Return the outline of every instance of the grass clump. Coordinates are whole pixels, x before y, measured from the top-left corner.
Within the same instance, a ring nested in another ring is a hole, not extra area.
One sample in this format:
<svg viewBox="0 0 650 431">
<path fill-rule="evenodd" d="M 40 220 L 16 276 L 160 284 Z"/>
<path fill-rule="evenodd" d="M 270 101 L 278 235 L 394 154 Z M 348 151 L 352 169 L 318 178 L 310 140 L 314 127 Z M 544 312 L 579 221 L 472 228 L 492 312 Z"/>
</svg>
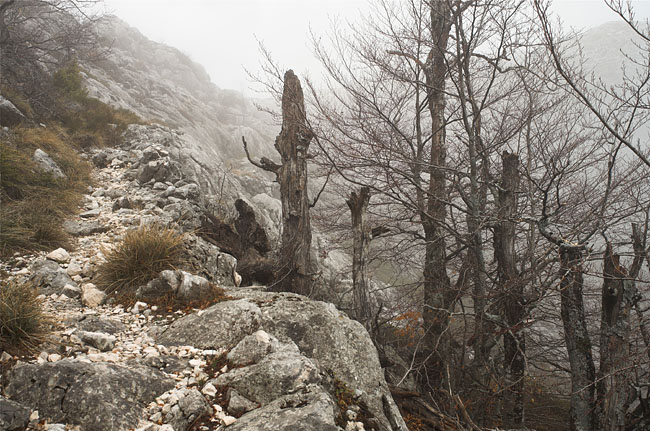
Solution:
<svg viewBox="0 0 650 431">
<path fill-rule="evenodd" d="M 29 284 L 22 284 L 12 281 L 0 283 L 0 349 L 15 353 L 34 350 L 44 339 L 49 332 L 51 320 L 43 311 L 41 302 L 36 289 Z"/>
<path fill-rule="evenodd" d="M 183 235 L 172 228 L 154 224 L 142 226 L 126 233 L 120 242 L 112 249 L 104 253 L 106 261 L 100 266 L 96 280 L 99 287 L 109 293 L 114 293 L 119 297 L 125 297 L 132 296 L 136 289 L 156 277 L 161 271 L 175 268 L 182 263 L 183 247 Z"/>
<path fill-rule="evenodd" d="M 64 218 L 77 210 L 81 201 L 81 193 L 90 183 L 91 165 L 77 155 L 73 144 L 63 132 L 55 127 L 46 129 L 20 127 L 0 140 L 0 258 L 17 251 L 43 250 L 60 247 L 69 247 L 68 237 L 61 227 Z M 55 178 L 50 174 L 41 171 L 32 159 L 34 152 L 37 148 L 42 149 L 53 159 L 65 174 L 65 178 Z"/>
</svg>

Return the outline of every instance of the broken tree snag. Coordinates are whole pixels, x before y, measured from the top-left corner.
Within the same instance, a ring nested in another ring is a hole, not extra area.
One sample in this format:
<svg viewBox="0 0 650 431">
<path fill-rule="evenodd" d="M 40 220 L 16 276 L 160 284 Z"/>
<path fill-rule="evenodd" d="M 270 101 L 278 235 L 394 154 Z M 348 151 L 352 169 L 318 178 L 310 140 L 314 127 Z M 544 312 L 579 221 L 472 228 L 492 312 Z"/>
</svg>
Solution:
<svg viewBox="0 0 650 431">
<path fill-rule="evenodd" d="M 515 247 L 517 206 L 517 192 L 520 183 L 519 158 L 517 154 L 511 154 L 504 151 L 502 155 L 502 169 L 500 187 L 497 200 L 498 216 L 498 221 L 494 229 L 494 253 L 497 263 L 497 277 L 499 293 L 503 298 L 502 307 L 502 312 L 508 325 L 508 330 L 504 335 L 504 368 L 507 387 L 505 391 L 507 424 L 513 426 L 522 426 L 524 419 L 524 391 L 525 365 L 525 339 L 523 331 L 515 329 L 520 328 L 525 317 L 525 310 L 524 285 L 519 276 L 516 264 L 516 251 Z"/>
<path fill-rule="evenodd" d="M 368 291 L 367 270 L 369 245 L 371 238 L 371 234 L 366 222 L 367 209 L 369 204 L 370 194 L 368 187 L 363 187 L 357 192 L 352 192 L 349 198 L 346 202 L 351 211 L 351 215 L 353 235 L 353 288 L 354 310 L 355 318 L 368 328 L 370 322 L 371 314 Z"/>
<path fill-rule="evenodd" d="M 630 335 L 632 328 L 630 320 L 631 311 L 636 301 L 637 291 L 633 273 L 628 275 L 626 270 L 620 263 L 620 257 L 613 253 L 611 244 L 607 242 L 603 265 L 603 277 L 600 346 L 600 368 L 597 383 L 598 406 L 601 408 L 598 417 L 600 421 L 599 429 L 617 431 L 624 431 L 626 423 L 625 417 L 632 398 L 630 377 L 627 370 L 631 363 L 631 355 L 630 348 L 631 344 Z"/>
<path fill-rule="evenodd" d="M 277 164 L 265 158 L 256 163 L 250 156 L 245 140 L 242 137 L 246 154 L 250 162 L 260 168 L 275 174 L 276 180 L 280 185 L 283 219 L 282 243 L 275 271 L 274 281 L 270 287 L 271 291 L 286 291 L 306 295 L 310 295 L 312 288 L 312 266 L 310 257 L 311 241 L 311 232 L 307 186 L 307 153 L 313 134 L 306 124 L 303 93 L 300 82 L 291 69 L 284 74 L 284 86 L 282 100 L 282 129 L 275 142 L 275 147 L 281 158 L 281 164 Z"/>
</svg>

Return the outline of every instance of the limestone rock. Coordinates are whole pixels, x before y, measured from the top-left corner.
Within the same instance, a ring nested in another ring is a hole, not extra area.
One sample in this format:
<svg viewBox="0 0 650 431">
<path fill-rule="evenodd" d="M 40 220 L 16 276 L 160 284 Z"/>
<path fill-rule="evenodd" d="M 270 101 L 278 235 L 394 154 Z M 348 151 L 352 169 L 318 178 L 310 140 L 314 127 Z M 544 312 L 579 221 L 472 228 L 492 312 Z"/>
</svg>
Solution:
<svg viewBox="0 0 650 431">
<path fill-rule="evenodd" d="M 321 380 L 318 369 L 314 362 L 297 352 L 294 346 L 279 349 L 279 350 L 264 357 L 259 363 L 241 368 L 235 368 L 217 377 L 214 381 L 215 386 L 223 386 L 235 389 L 239 393 L 251 401 L 264 405 L 268 404 L 274 400 L 293 392 L 310 384 L 318 384 Z"/>
<path fill-rule="evenodd" d="M 260 407 L 260 405 L 247 399 L 239 394 L 235 389 L 230 389 L 228 397 L 228 407 L 227 409 L 230 414 L 236 417 L 239 417 L 248 412 Z"/>
<path fill-rule="evenodd" d="M 48 154 L 40 149 L 36 149 L 32 157 L 33 160 L 42 171 L 51 174 L 55 178 L 65 178 L 66 176 L 57 164 L 51 158 Z"/>
<path fill-rule="evenodd" d="M 32 264 L 31 269 L 32 273 L 30 280 L 35 286 L 44 290 L 46 294 L 56 293 L 60 294 L 66 285 L 76 286 L 76 284 L 70 277 L 64 269 L 59 266 L 56 262 L 46 259 L 38 259 Z"/>
<path fill-rule="evenodd" d="M 112 350 L 115 346 L 116 338 L 115 336 L 99 332 L 77 331 L 75 334 L 81 341 L 96 348 L 101 351 L 108 351 Z"/>
<path fill-rule="evenodd" d="M 176 321 L 158 338 L 158 342 L 165 345 L 191 345 L 198 348 L 218 350 L 222 348 L 229 349 L 233 348 L 246 336 L 256 331 L 260 325 L 262 312 L 257 305 L 245 300 L 227 301 L 218 303 L 204 310 L 201 316 L 194 314 L 189 315 Z"/>
<path fill-rule="evenodd" d="M 0 94 L 0 126 L 4 126 L 11 127 L 15 126 L 21 123 L 25 118 L 24 114 L 12 103 L 7 99 Z"/>
<path fill-rule="evenodd" d="M 200 417 L 211 410 L 210 406 L 200 392 L 196 389 L 191 389 L 184 397 L 180 398 L 177 405 L 178 409 L 172 409 L 170 413 L 165 418 L 165 422 L 173 426 L 174 430 L 185 430 Z"/>
<path fill-rule="evenodd" d="M 68 266 L 66 269 L 67 274 L 71 277 L 73 277 L 82 273 L 82 269 L 80 265 L 75 261 L 72 261 Z"/>
<path fill-rule="evenodd" d="M 106 298 L 106 294 L 102 291 L 98 289 L 93 283 L 87 283 L 82 286 L 82 296 L 81 294 L 82 303 L 87 306 L 93 308 L 98 306 L 102 304 Z"/>
<path fill-rule="evenodd" d="M 103 225 L 97 221 L 82 221 L 78 222 L 69 220 L 63 223 L 63 227 L 65 231 L 71 235 L 76 236 L 88 236 L 97 233 L 103 233 L 108 231 L 109 227 Z"/>
<path fill-rule="evenodd" d="M 406 426 L 401 417 L 386 384 L 375 347 L 363 326 L 329 304 L 288 293 L 271 293 L 248 289 L 231 289 L 226 292 L 239 300 L 221 302 L 205 310 L 200 317 L 196 314 L 184 317 L 174 322 L 161 336 L 164 343 L 186 344 L 211 349 L 232 349 L 238 355 L 238 349 L 233 349 L 245 337 L 261 329 L 277 338 L 281 345 L 296 345 L 301 353 L 277 352 L 268 354 L 256 364 L 244 368 L 236 369 L 218 377 L 217 384 L 227 382 L 241 394 L 253 401 L 267 403 L 274 397 L 299 386 L 291 383 L 301 379 L 304 384 L 315 383 L 319 381 L 310 364 L 317 365 L 319 370 L 323 372 L 330 370 L 352 390 L 358 390 L 365 394 L 365 402 L 371 416 L 377 420 L 379 431 L 390 430 L 406 430 Z M 286 377 L 287 383 L 275 380 L 274 375 Z M 303 374 L 294 374 L 299 366 L 307 371 Z M 266 379 L 273 382 L 273 387 L 264 387 Z M 251 344 L 248 338 L 241 346 Z"/>
<path fill-rule="evenodd" d="M 136 292 L 136 298 L 146 300 L 153 300 L 170 294 L 184 302 L 201 301 L 209 298 L 211 291 L 210 283 L 205 278 L 180 270 L 164 270 L 156 278 L 152 280 L 146 285 L 139 288 Z"/>
<path fill-rule="evenodd" d="M 247 336 L 241 341 L 228 353 L 227 358 L 230 364 L 234 366 L 245 366 L 257 363 L 268 354 L 278 350 L 279 346 L 278 340 L 264 331 L 260 330 L 252 334 Z M 292 342 L 295 353 L 299 353 L 297 347 Z"/>
<path fill-rule="evenodd" d="M 338 413 L 338 407 L 327 392 L 317 386 L 312 385 L 302 391 L 278 399 L 267 405 L 244 414 L 237 422 L 229 427 L 228 431 L 293 431 L 297 430 L 306 431 L 341 431 L 334 421 Z"/>
<path fill-rule="evenodd" d="M 60 361 L 41 365 L 29 364 L 20 364 L 10 370 L 6 392 L 12 399 L 37 409 L 40 417 L 52 422 L 60 422 L 80 425 L 82 429 L 90 431 L 102 431 L 135 428 L 142 415 L 143 408 L 157 396 L 174 387 L 174 382 L 159 372 L 147 367 L 137 366 L 126 367 L 104 363 L 87 363 L 65 359 Z"/>
<path fill-rule="evenodd" d="M 58 249 L 54 250 L 46 255 L 46 258 L 54 261 L 58 263 L 68 263 L 70 260 L 70 254 L 63 248 L 56 248 Z"/>
<path fill-rule="evenodd" d="M 68 284 L 66 284 L 61 293 L 69 298 L 79 298 L 81 295 L 81 290 L 78 285 Z"/>
<path fill-rule="evenodd" d="M 221 286 L 233 286 L 232 273 L 237 264 L 237 260 L 232 256 L 221 251 L 217 246 L 210 243 L 202 238 L 192 234 L 186 234 L 184 238 L 184 249 L 187 251 L 183 257 L 186 264 L 185 269 Z"/>
<path fill-rule="evenodd" d="M 31 410 L 28 408 L 14 401 L 12 401 L 0 396 L 0 429 L 8 431 L 21 431 L 25 429 L 29 421 Z"/>
<path fill-rule="evenodd" d="M 126 330 L 126 326 L 118 321 L 106 318 L 95 316 L 81 315 L 81 316 L 67 320 L 65 325 L 69 325 L 82 331 L 93 332 L 98 332 L 113 335 Z"/>
</svg>

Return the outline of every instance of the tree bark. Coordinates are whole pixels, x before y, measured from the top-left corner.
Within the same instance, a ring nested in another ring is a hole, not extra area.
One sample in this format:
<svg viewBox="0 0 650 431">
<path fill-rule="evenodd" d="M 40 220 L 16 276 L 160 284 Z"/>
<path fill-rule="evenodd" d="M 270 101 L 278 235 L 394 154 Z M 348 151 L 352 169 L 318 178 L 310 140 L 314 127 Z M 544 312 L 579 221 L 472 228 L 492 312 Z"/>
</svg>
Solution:
<svg viewBox="0 0 650 431">
<path fill-rule="evenodd" d="M 445 174 L 446 158 L 445 133 L 445 83 L 447 71 L 445 56 L 451 25 L 451 12 L 448 2 L 438 1 L 430 3 L 432 48 L 428 56 L 425 68 L 429 112 L 432 120 L 432 137 L 429 166 L 429 184 L 426 208 L 421 208 L 422 212 L 421 216 L 426 244 L 424 268 L 424 301 L 423 320 L 425 332 L 425 346 L 432 353 L 427 368 L 428 384 L 433 388 L 439 388 L 445 379 L 449 357 L 445 336 L 449 321 L 451 307 L 455 298 L 446 269 L 446 246 L 443 229 L 446 216 L 447 187 Z"/>
<path fill-rule="evenodd" d="M 309 296 L 312 292 L 311 233 L 308 193 L 307 152 L 313 134 L 306 124 L 303 93 L 300 82 L 292 70 L 288 70 L 284 76 L 284 86 L 282 98 L 282 129 L 275 142 L 275 147 L 281 157 L 281 166 L 265 158 L 256 163 L 250 158 L 245 140 L 244 147 L 249 161 L 262 169 L 275 173 L 277 181 L 280 185 L 283 223 L 282 242 L 275 273 L 275 280 L 269 289 L 273 291 L 286 291 Z"/>
<path fill-rule="evenodd" d="M 508 326 L 507 331 L 504 335 L 504 347 L 505 393 L 507 417 L 508 424 L 517 427 L 523 425 L 524 419 L 524 408 L 523 401 L 525 366 L 525 337 L 522 328 L 525 313 L 523 284 L 520 279 L 516 266 L 515 251 L 515 243 L 516 235 L 514 222 L 517 212 L 517 191 L 520 182 L 519 163 L 518 155 L 505 152 L 502 155 L 502 171 L 499 194 L 497 199 L 498 215 L 498 221 L 494 230 L 494 252 L 497 263 L 497 286 L 503 297 L 502 311 L 505 321 Z"/>
<path fill-rule="evenodd" d="M 630 403 L 630 386 L 627 376 L 627 368 L 630 364 L 630 317 L 632 309 L 636 301 L 637 291 L 635 282 L 620 263 L 620 257 L 613 253 L 611 244 L 607 244 L 603 265 L 602 305 L 600 339 L 600 365 L 597 388 L 600 424 L 600 429 L 610 431 L 623 431 L 625 427 L 625 415 Z"/>
<path fill-rule="evenodd" d="M 370 197 L 370 192 L 368 187 L 363 187 L 357 192 L 352 192 L 348 200 L 346 201 L 351 211 L 352 226 L 353 234 L 353 266 L 352 268 L 353 280 L 354 311 L 356 319 L 369 329 L 371 314 L 368 291 L 367 272 L 369 245 L 371 238 L 371 234 L 366 222 L 367 209 Z"/>
<path fill-rule="evenodd" d="M 596 429 L 595 378 L 595 368 L 592 353 L 592 344 L 587 330 L 583 298 L 583 288 L 582 247 L 565 245 L 560 247 L 560 270 L 561 316 L 564 328 L 565 341 L 567 348 L 571 373 L 571 388 L 570 431 L 591 431 Z"/>
</svg>

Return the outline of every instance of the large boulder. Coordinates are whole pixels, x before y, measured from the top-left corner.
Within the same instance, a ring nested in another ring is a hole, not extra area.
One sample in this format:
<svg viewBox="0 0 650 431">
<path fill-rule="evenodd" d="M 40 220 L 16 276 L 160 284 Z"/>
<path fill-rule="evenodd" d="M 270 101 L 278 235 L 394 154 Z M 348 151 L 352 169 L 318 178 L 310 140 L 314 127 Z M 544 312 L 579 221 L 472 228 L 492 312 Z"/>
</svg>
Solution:
<svg viewBox="0 0 650 431">
<path fill-rule="evenodd" d="M 25 429 L 29 422 L 31 411 L 32 410 L 14 401 L 8 400 L 0 395 L 0 430 L 9 431 L 21 431 Z"/>
<path fill-rule="evenodd" d="M 264 405 L 268 404 L 276 399 L 305 387 L 309 384 L 318 384 L 322 381 L 318 368 L 313 361 L 300 354 L 294 343 L 289 344 L 282 344 L 273 352 L 267 355 L 257 363 L 241 368 L 235 368 L 217 377 L 212 384 L 216 386 L 226 387 L 234 389 L 248 400 Z"/>
<path fill-rule="evenodd" d="M 183 256 L 184 268 L 213 282 L 220 286 L 233 286 L 233 281 L 232 276 L 234 269 L 237 265 L 237 260 L 232 256 L 221 251 L 217 246 L 194 234 L 185 234 L 183 240 L 185 255 Z"/>
<path fill-rule="evenodd" d="M 224 349 L 229 350 L 236 346 L 244 337 L 258 330 L 261 322 L 262 312 L 256 304 L 243 299 L 241 300 L 220 302 L 204 310 L 201 314 L 195 313 L 187 316 L 176 321 L 159 337 L 158 342 L 165 345 L 191 345 L 198 348 L 207 349 Z"/>
<path fill-rule="evenodd" d="M 242 355 L 233 353 L 247 349 L 263 352 L 255 355 L 256 364 L 233 370 L 217 378 L 216 385 L 231 387 L 249 399 L 264 405 L 270 405 L 288 393 L 306 385 L 322 383 L 319 376 L 330 375 L 342 382 L 352 391 L 359 394 L 360 403 L 367 409 L 377 431 L 407 429 L 393 400 L 383 375 L 376 350 L 367 332 L 360 323 L 350 319 L 331 304 L 310 300 L 303 296 L 286 293 L 271 293 L 253 289 L 229 289 L 226 293 L 235 299 L 217 304 L 198 314 L 193 314 L 177 320 L 163 333 L 158 341 L 163 344 L 192 345 L 199 348 L 232 351 L 228 359 L 233 360 Z M 259 339 L 260 329 L 276 338 L 284 350 L 275 352 L 273 337 L 268 343 Z M 296 345 L 299 352 L 291 352 L 290 345 Z M 255 333 L 259 342 L 246 337 Z M 246 349 L 241 348 L 238 343 L 246 344 Z M 300 367 L 304 373 L 296 373 Z"/>
<path fill-rule="evenodd" d="M 135 428 L 143 414 L 144 408 L 158 396 L 174 387 L 174 381 L 156 370 L 143 366 L 126 367 L 104 363 L 88 363 L 68 359 L 57 362 L 41 364 L 18 364 L 9 372 L 6 393 L 10 398 L 39 411 L 40 417 L 49 421 L 80 425 L 82 429 L 89 431 L 103 431 Z"/>
</svg>

